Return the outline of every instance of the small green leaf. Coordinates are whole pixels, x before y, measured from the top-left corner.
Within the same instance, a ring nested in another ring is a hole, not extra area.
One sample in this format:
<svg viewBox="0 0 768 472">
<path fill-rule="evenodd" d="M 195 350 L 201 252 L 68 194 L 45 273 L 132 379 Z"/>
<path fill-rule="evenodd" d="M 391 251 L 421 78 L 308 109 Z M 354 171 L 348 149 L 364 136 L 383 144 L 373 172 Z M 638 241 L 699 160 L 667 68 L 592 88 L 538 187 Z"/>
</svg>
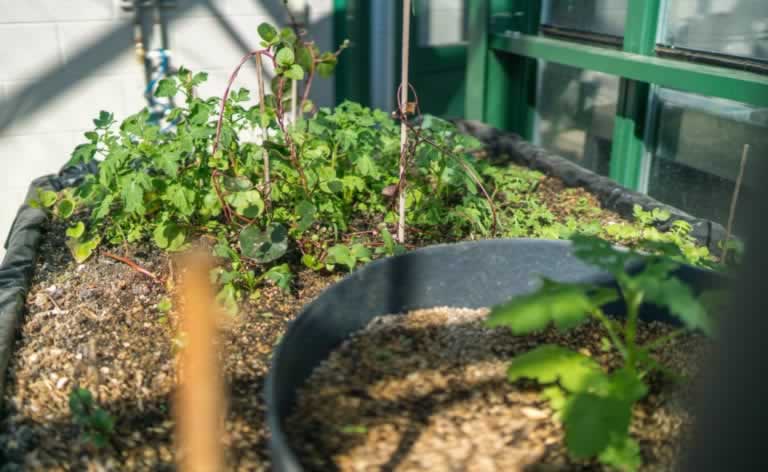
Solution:
<svg viewBox="0 0 768 472">
<path fill-rule="evenodd" d="M 304 70 L 297 64 L 293 64 L 284 73 L 285 77 L 297 81 L 304 80 Z"/>
<path fill-rule="evenodd" d="M 570 453 L 577 459 L 586 459 L 603 452 L 609 445 L 613 437 L 623 438 L 627 436 L 631 417 L 632 403 L 609 397 L 603 397 L 588 393 L 578 393 L 568 401 L 563 414 L 566 445 Z"/>
<path fill-rule="evenodd" d="M 170 298 L 166 297 L 163 297 L 157 304 L 157 308 L 159 312 L 165 313 L 169 312 L 172 308 L 172 302 Z"/>
<path fill-rule="evenodd" d="M 691 288 L 675 277 L 659 278 L 651 274 L 641 274 L 632 279 L 644 293 L 645 299 L 659 306 L 667 307 L 671 313 L 680 319 L 691 329 L 699 329 L 706 334 L 712 336 L 714 332 L 713 322 L 699 299 L 695 297 Z"/>
<path fill-rule="evenodd" d="M 186 238 L 186 234 L 183 228 L 176 224 L 171 222 L 158 224 L 153 232 L 153 238 L 158 247 L 170 251 L 178 251 L 183 249 Z"/>
<path fill-rule="evenodd" d="M 341 433 L 350 434 L 364 434 L 368 431 L 366 426 L 362 425 L 346 425 L 340 428 Z"/>
<path fill-rule="evenodd" d="M 504 304 L 493 307 L 487 321 L 488 327 L 507 326 L 516 334 L 526 334 L 544 329 L 551 323 L 563 330 L 572 328 L 583 322 L 596 307 L 582 286 L 569 284 L 560 284 L 543 278 L 544 284 L 540 290 L 532 294 L 519 296 Z"/>
<path fill-rule="evenodd" d="M 297 225 L 297 230 L 302 233 L 311 227 L 315 220 L 316 214 L 316 208 L 312 203 L 306 200 L 302 200 L 295 206 L 295 213 L 299 218 Z"/>
<path fill-rule="evenodd" d="M 243 229 L 240 233 L 239 239 L 240 245 L 243 255 L 262 263 L 270 262 L 281 257 L 287 252 L 288 246 L 288 234 L 286 228 L 282 225 L 278 223 L 272 223 L 263 230 L 255 226 L 249 226 Z"/>
<path fill-rule="evenodd" d="M 272 281 L 284 291 L 289 291 L 294 277 L 287 263 L 282 265 L 275 266 L 271 268 L 264 274 L 264 278 Z"/>
<path fill-rule="evenodd" d="M 67 236 L 73 239 L 79 239 L 83 235 L 85 231 L 85 224 L 81 221 L 74 226 L 70 227 L 65 231 Z"/>
<path fill-rule="evenodd" d="M 623 472 L 633 472 L 639 469 L 642 464 L 642 460 L 638 443 L 627 435 L 623 436 L 612 436 L 607 447 L 602 451 L 598 457 L 600 462 L 613 467 Z"/>
<path fill-rule="evenodd" d="M 57 207 L 57 212 L 60 217 L 65 219 L 70 217 L 73 213 L 75 208 L 75 201 L 69 198 L 65 198 L 60 201 Z"/>
<path fill-rule="evenodd" d="M 533 379 L 542 384 L 549 384 L 557 382 L 564 388 L 571 392 L 586 391 L 598 383 L 605 381 L 605 374 L 594 360 L 577 352 L 555 345 L 547 344 L 515 357 L 511 362 L 507 372 L 509 380 L 513 382 L 525 378 Z"/>
<path fill-rule="evenodd" d="M 98 246 L 101 240 L 101 238 L 97 236 L 85 241 L 81 241 L 78 239 L 70 239 L 67 244 L 75 260 L 79 263 L 85 262 L 93 253 L 93 252 Z"/>
<path fill-rule="evenodd" d="M 296 42 L 297 38 L 292 28 L 286 27 L 280 31 L 280 36 L 281 40 L 288 44 L 292 45 Z"/>
<path fill-rule="evenodd" d="M 239 310 L 237 300 L 237 291 L 232 283 L 226 283 L 216 296 L 216 301 L 229 316 L 236 316 Z"/>
<path fill-rule="evenodd" d="M 303 102 L 302 111 L 305 113 L 309 113 L 314 109 L 315 105 L 313 101 L 309 99 L 308 99 Z"/>
<path fill-rule="evenodd" d="M 350 253 L 350 248 L 343 244 L 339 244 L 329 248 L 325 262 L 332 265 L 344 265 L 351 271 L 353 270 L 356 264 L 356 258 Z"/>
<path fill-rule="evenodd" d="M 191 80 L 191 84 L 194 88 L 194 86 L 198 86 L 203 83 L 207 81 L 208 77 L 208 73 L 206 72 L 199 72 L 195 74 L 194 75 Z"/>
<path fill-rule="evenodd" d="M 100 111 L 99 117 L 93 120 L 96 127 L 102 129 L 108 127 L 114 120 L 114 114 L 106 111 Z"/>
<path fill-rule="evenodd" d="M 37 201 L 41 207 L 45 208 L 49 208 L 53 206 L 56 202 L 58 197 L 56 193 L 49 190 L 45 190 L 37 189 Z"/>
<path fill-rule="evenodd" d="M 283 67 L 287 67 L 291 66 L 294 62 L 294 53 L 292 49 L 285 47 L 279 50 L 276 55 L 275 58 L 277 65 Z"/>
<path fill-rule="evenodd" d="M 175 80 L 170 78 L 166 78 L 159 81 L 157 88 L 155 92 L 155 96 L 161 98 L 171 98 L 175 96 L 177 92 L 177 88 Z"/>
<path fill-rule="evenodd" d="M 268 43 L 271 43 L 277 36 L 277 30 L 271 25 L 269 23 L 263 22 L 257 28 L 258 33 L 261 38 Z"/>
<path fill-rule="evenodd" d="M 312 270 L 316 271 L 321 269 L 325 266 L 320 262 L 319 263 L 314 256 L 310 254 L 303 255 L 301 260 L 304 265 Z"/>
<path fill-rule="evenodd" d="M 605 270 L 614 275 L 623 274 L 627 263 L 632 259 L 637 257 L 636 253 L 616 249 L 611 243 L 596 237 L 577 234 L 571 238 L 573 245 L 573 252 L 576 257 L 590 264 Z"/>
</svg>

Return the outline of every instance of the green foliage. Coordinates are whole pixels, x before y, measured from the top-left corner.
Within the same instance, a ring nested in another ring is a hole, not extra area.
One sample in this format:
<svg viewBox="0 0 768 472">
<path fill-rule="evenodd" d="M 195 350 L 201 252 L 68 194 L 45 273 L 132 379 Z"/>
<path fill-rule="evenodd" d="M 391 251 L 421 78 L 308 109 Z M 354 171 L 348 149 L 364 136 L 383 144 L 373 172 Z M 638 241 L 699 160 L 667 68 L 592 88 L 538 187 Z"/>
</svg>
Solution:
<svg viewBox="0 0 768 472">
<path fill-rule="evenodd" d="M 270 271 L 275 266 L 301 264 L 313 270 L 350 270 L 376 257 L 396 255 L 405 251 L 405 245 L 396 243 L 391 233 L 398 218 L 392 193 L 399 181 L 400 126 L 386 113 L 346 101 L 334 109 L 317 108 L 310 102 L 303 102 L 297 122 L 288 124 L 285 114 L 290 107 L 290 82 L 332 74 L 341 51 L 325 52 L 295 36 L 290 28 L 279 30 L 265 22 L 257 28 L 262 41 L 262 60 L 271 61 L 276 73 L 263 104 L 252 104 L 249 90 L 233 88 L 226 99 L 200 97 L 194 89 L 206 81 L 207 74 L 181 68 L 176 76 L 161 80 L 155 94 L 178 99 L 170 115 L 176 127 L 165 133 L 152 121 L 146 108 L 119 123 L 105 110 L 94 121 L 95 128 L 85 134 L 86 142 L 74 150 L 70 163 L 101 161 L 98 175 L 87 177 L 77 189 L 57 193 L 41 190 L 33 204 L 77 226 L 68 231 L 68 246 L 79 263 L 92 256 L 100 244 L 114 245 L 148 240 L 165 251 L 181 251 L 204 237 L 217 241 L 214 252 L 222 264 L 214 279 L 221 289 L 220 297 L 231 308 L 245 296 L 257 296 L 259 284 L 270 279 L 282 287 L 291 287 L 287 278 Z M 563 225 L 535 193 L 543 174 L 514 166 L 497 168 L 474 152 L 481 146 L 475 139 L 460 134 L 452 123 L 426 115 L 411 133 L 413 150 L 408 179 L 406 215 L 413 245 L 500 236 L 561 238 L 584 230 L 590 224 L 574 219 Z M 265 139 L 255 142 L 244 139 L 246 131 L 266 129 Z M 478 184 L 495 196 L 496 232 L 493 210 Z M 265 154 L 269 162 L 271 186 L 265 183 Z M 591 221 L 591 233 L 602 235 L 599 223 Z M 674 236 L 688 245 L 684 227 Z M 593 214 L 585 200 L 580 211 Z"/>
<path fill-rule="evenodd" d="M 545 387 L 544 394 L 564 424 L 567 446 L 572 456 L 580 459 L 596 457 L 605 464 L 624 470 L 636 470 L 641 464 L 638 444 L 629 437 L 629 427 L 633 405 L 647 394 L 647 388 L 643 380 L 651 371 L 665 369 L 649 354 L 674 336 L 668 336 L 643 345 L 637 343 L 637 327 L 640 305 L 646 301 L 666 308 L 689 328 L 713 334 L 713 322 L 701 302 L 686 285 L 673 275 L 679 264 L 668 255 L 681 255 L 681 248 L 671 243 L 652 242 L 649 246 L 656 252 L 648 253 L 616 248 L 608 242 L 595 237 L 576 235 L 572 238 L 574 256 L 612 274 L 618 283 L 619 291 L 591 285 L 556 283 L 545 279 L 541 287 L 534 293 L 517 297 L 492 309 L 487 322 L 488 326 L 507 326 L 516 334 L 521 335 L 540 330 L 552 323 L 560 329 L 569 329 L 591 316 L 601 323 L 607 334 L 603 342 L 620 353 L 624 361 L 623 366 L 611 373 L 605 373 L 596 362 L 589 357 L 560 346 L 545 345 L 513 358 L 508 371 L 509 380 L 532 379 Z M 621 295 L 628 309 L 623 323 L 610 319 L 603 313 L 602 306 L 616 300 Z M 638 263 L 644 264 L 640 271 L 628 272 Z M 667 216 L 657 214 L 654 218 Z"/>
<path fill-rule="evenodd" d="M 70 411 L 74 421 L 81 429 L 83 439 L 88 443 L 97 448 L 102 448 L 109 445 L 114 429 L 115 422 L 112 416 L 108 412 L 97 406 L 93 396 L 90 391 L 84 388 L 74 388 L 69 396 L 69 403 Z"/>
</svg>

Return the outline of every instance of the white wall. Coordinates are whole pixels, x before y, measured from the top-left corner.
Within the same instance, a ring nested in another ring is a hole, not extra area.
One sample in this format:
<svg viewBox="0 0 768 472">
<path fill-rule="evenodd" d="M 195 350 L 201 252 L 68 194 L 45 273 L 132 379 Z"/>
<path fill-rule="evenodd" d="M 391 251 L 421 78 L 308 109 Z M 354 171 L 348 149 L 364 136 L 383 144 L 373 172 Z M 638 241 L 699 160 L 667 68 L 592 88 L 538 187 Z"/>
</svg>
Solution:
<svg viewBox="0 0 768 472">
<path fill-rule="evenodd" d="M 145 86 L 143 65 L 138 62 L 134 53 L 133 14 L 121 11 L 120 0 L 0 0 L 0 150 L 0 242 L 4 242 L 13 219 L 33 178 L 57 171 L 67 161 L 74 146 L 84 141 L 81 134 L 92 127 L 92 120 L 100 110 L 113 111 L 119 120 L 147 105 L 142 94 Z M 184 66 L 195 71 L 204 70 L 209 73 L 209 82 L 199 90 L 202 95 L 219 95 L 223 92 L 227 78 L 246 50 L 258 47 L 257 25 L 263 21 L 282 23 L 285 18 L 281 0 L 176 0 L 177 7 L 169 12 L 169 36 L 173 67 Z M 332 22 L 333 0 L 306 0 L 309 5 L 310 34 L 322 50 L 334 49 Z M 333 103 L 333 81 L 319 79 L 313 86 L 313 99 L 322 106 Z M 252 64 L 241 70 L 237 84 L 255 91 L 256 81 Z M 0 243 L 0 260 L 5 251 Z M 160 43 L 153 41 L 152 48 Z"/>
</svg>

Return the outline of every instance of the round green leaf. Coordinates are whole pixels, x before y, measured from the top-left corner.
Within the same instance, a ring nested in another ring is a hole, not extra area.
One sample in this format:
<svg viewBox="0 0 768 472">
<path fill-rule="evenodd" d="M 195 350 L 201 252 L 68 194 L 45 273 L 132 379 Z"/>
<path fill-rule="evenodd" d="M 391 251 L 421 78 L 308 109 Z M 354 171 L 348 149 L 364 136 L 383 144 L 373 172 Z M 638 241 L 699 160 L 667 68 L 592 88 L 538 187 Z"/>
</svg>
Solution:
<svg viewBox="0 0 768 472">
<path fill-rule="evenodd" d="M 291 66 L 294 62 L 295 58 L 294 53 L 290 48 L 281 48 L 277 53 L 275 58 L 276 62 L 279 66 L 286 67 Z"/>
<path fill-rule="evenodd" d="M 76 224 L 76 225 L 71 227 L 66 230 L 66 235 L 71 238 L 76 239 L 80 238 L 84 234 L 85 230 L 85 224 L 81 221 Z"/>
<path fill-rule="evenodd" d="M 262 263 L 270 262 L 277 259 L 285 254 L 288 248 L 288 232 L 284 226 L 278 223 L 272 223 L 263 230 L 255 226 L 248 226 L 240 232 L 239 242 L 243 255 Z"/>
<path fill-rule="evenodd" d="M 63 199 L 58 206 L 58 213 L 60 217 L 65 218 L 69 218 L 72 214 L 74 210 L 75 206 L 75 202 L 70 199 Z"/>
<path fill-rule="evenodd" d="M 301 66 L 297 64 L 292 64 L 290 68 L 286 70 L 284 74 L 286 78 L 298 81 L 304 79 L 304 71 Z"/>
<path fill-rule="evenodd" d="M 271 43 L 273 39 L 277 38 L 277 30 L 271 25 L 265 22 L 263 22 L 258 26 L 257 30 L 260 37 L 265 41 Z"/>
</svg>

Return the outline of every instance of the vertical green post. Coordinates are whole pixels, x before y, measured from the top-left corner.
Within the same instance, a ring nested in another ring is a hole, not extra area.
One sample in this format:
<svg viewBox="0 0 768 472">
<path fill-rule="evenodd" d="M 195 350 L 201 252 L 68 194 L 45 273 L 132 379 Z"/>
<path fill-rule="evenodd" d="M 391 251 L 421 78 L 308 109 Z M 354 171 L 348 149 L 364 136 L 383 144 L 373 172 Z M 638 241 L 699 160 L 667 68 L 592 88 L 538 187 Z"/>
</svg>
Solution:
<svg viewBox="0 0 768 472">
<path fill-rule="evenodd" d="M 639 187 L 643 158 L 646 152 L 645 133 L 647 110 L 650 93 L 650 84 L 627 79 L 621 79 L 611 154 L 610 177 L 625 186 L 637 190 Z M 629 4 L 624 35 L 624 51 L 653 57 L 655 51 L 657 30 L 660 19 L 660 10 L 661 0 L 629 0 Z"/>
<path fill-rule="evenodd" d="M 470 2 L 468 14 L 468 39 L 466 81 L 465 106 L 465 117 L 470 120 L 485 121 L 485 102 L 486 96 L 485 91 L 487 76 L 488 52 L 489 0 L 476 0 Z"/>
<path fill-rule="evenodd" d="M 540 22 L 541 0 L 480 0 L 473 2 L 470 12 L 466 102 L 465 109 L 467 118 L 480 120 L 498 128 L 516 132 L 527 139 L 531 139 L 535 109 L 536 75 L 537 61 L 533 59 L 490 50 L 488 46 L 489 33 L 498 30 L 516 31 L 527 34 L 537 34 Z"/>
<path fill-rule="evenodd" d="M 370 32 L 370 2 L 366 0 L 334 0 L 334 40 L 337 47 L 346 39 L 350 39 L 351 47 L 343 53 L 336 68 L 335 77 L 335 101 L 337 105 L 346 99 L 359 102 L 366 105 L 370 104 L 369 76 L 370 66 L 369 36 Z"/>
</svg>

